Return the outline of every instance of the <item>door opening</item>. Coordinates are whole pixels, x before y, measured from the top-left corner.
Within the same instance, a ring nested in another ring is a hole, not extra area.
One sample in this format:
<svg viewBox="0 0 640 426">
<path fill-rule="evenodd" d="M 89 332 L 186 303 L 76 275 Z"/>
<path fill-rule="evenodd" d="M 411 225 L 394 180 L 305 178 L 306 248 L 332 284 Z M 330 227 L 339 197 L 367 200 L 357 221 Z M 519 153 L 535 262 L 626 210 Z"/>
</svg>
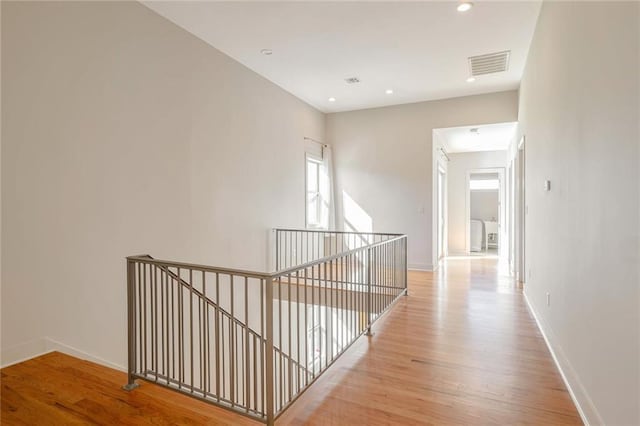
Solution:
<svg viewBox="0 0 640 426">
<path fill-rule="evenodd" d="M 503 201 L 505 197 L 504 168 L 497 168 L 493 169 L 478 169 L 469 171 L 467 177 L 467 249 L 470 255 L 497 257 L 502 253 L 506 253 L 505 244 L 507 240 L 505 233 L 504 220 L 505 214 Z"/>
</svg>

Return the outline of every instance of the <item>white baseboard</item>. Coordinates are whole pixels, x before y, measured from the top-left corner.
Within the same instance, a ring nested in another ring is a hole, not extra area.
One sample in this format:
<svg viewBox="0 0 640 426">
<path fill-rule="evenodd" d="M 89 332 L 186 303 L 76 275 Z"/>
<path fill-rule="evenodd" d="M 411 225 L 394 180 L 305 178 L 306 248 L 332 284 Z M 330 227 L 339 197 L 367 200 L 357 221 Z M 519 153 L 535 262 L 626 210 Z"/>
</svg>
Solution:
<svg viewBox="0 0 640 426">
<path fill-rule="evenodd" d="M 559 344 L 555 343 L 556 339 L 553 331 L 545 326 L 528 298 L 525 286 L 524 297 L 527 305 L 542 335 L 565 384 L 582 420 L 585 425 L 602 425 L 604 424 L 595 406 L 591 400 L 574 370 Z"/>
<path fill-rule="evenodd" d="M 107 367 L 126 372 L 128 369 L 124 366 L 116 364 L 78 349 L 54 340 L 47 337 L 31 340 L 1 351 L 1 368 L 7 367 L 51 352 L 56 351 L 81 359 L 93 362 Z"/>
<path fill-rule="evenodd" d="M 22 362 L 50 352 L 47 347 L 47 342 L 45 338 L 38 338 L 11 347 L 7 349 L 3 348 L 0 354 L 0 367 L 2 368 Z"/>
<path fill-rule="evenodd" d="M 49 338 L 44 338 L 47 342 L 48 352 L 55 351 L 78 358 L 89 361 L 114 369 L 125 372 L 127 372 L 127 367 L 111 362 L 78 349 L 54 340 Z"/>
<path fill-rule="evenodd" d="M 424 271 L 431 272 L 435 269 L 433 269 L 433 265 L 429 264 L 416 263 L 410 264 L 412 263 L 408 264 L 408 269 L 414 271 Z"/>
</svg>

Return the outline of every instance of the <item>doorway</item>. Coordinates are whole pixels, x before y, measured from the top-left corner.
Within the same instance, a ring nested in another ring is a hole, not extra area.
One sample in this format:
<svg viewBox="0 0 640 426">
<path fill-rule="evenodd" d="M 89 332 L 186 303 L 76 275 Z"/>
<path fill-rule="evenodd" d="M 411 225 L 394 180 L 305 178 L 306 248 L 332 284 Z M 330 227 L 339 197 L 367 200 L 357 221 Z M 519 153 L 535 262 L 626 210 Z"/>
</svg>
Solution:
<svg viewBox="0 0 640 426">
<path fill-rule="evenodd" d="M 467 174 L 466 196 L 467 200 L 466 225 L 467 252 L 471 255 L 480 256 L 498 257 L 502 254 L 507 253 L 508 245 L 506 244 L 508 240 L 505 230 L 504 222 L 505 214 L 505 189 L 504 168 L 492 168 L 490 169 L 479 169 L 469 170 Z"/>
</svg>

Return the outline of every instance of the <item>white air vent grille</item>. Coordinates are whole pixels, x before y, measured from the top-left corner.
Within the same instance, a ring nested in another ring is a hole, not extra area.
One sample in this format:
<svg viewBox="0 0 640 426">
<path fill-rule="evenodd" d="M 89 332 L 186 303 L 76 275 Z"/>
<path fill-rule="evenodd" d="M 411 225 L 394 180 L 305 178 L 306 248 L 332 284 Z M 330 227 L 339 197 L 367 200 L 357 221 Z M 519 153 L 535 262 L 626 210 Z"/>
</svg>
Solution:
<svg viewBox="0 0 640 426">
<path fill-rule="evenodd" d="M 352 84 L 359 83 L 360 81 L 360 79 L 356 77 L 349 77 L 351 78 L 346 78 L 345 81 L 348 84 Z"/>
<path fill-rule="evenodd" d="M 476 76 L 507 71 L 509 64 L 510 51 L 503 51 L 500 52 L 476 56 L 468 57 L 471 75 L 472 76 Z"/>
</svg>

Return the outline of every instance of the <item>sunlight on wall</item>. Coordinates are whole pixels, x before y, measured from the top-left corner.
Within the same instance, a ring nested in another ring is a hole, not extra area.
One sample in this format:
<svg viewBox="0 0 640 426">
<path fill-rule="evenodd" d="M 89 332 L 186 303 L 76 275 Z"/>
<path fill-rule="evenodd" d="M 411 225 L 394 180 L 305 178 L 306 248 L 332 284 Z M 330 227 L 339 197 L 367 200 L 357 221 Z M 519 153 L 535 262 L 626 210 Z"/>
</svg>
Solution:
<svg viewBox="0 0 640 426">
<path fill-rule="evenodd" d="M 344 191 L 342 191 L 343 203 L 343 213 L 345 229 L 346 231 L 355 232 L 373 232 L 373 222 L 371 216 Z"/>
</svg>

